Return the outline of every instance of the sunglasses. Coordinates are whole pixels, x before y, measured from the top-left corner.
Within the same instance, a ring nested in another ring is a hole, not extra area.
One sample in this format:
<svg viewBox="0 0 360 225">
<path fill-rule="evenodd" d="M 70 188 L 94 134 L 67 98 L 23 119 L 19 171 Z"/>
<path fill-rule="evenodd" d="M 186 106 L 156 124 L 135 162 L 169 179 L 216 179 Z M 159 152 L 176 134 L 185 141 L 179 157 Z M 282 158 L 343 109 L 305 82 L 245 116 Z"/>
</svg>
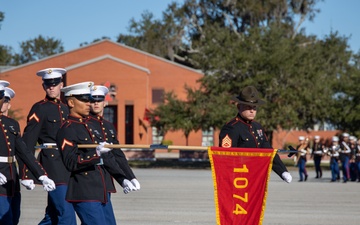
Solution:
<svg viewBox="0 0 360 225">
<path fill-rule="evenodd" d="M 90 102 L 91 97 L 90 94 L 86 94 L 88 95 L 76 95 L 72 96 L 74 97 L 78 100 L 82 102 L 86 103 Z"/>
<path fill-rule="evenodd" d="M 55 87 L 60 84 L 60 82 L 58 83 L 43 83 L 44 87 L 47 89 L 53 87 Z"/>
<path fill-rule="evenodd" d="M 245 110 L 257 110 L 257 106 L 251 105 L 244 105 Z"/>
<path fill-rule="evenodd" d="M 92 103 L 100 102 L 104 101 L 105 97 L 106 96 L 96 95 L 95 96 L 91 96 L 90 101 Z"/>
</svg>

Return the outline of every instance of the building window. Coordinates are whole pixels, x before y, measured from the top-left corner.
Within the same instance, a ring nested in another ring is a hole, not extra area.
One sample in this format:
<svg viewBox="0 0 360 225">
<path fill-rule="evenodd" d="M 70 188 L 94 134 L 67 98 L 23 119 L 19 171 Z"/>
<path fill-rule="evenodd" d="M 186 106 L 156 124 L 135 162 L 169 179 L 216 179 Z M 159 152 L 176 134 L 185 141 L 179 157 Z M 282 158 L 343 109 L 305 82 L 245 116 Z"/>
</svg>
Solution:
<svg viewBox="0 0 360 225">
<path fill-rule="evenodd" d="M 117 131 L 117 106 L 108 106 L 104 108 L 103 117 L 114 125 L 114 126 Z"/>
<path fill-rule="evenodd" d="M 163 139 L 163 137 L 160 133 L 156 127 L 152 127 L 152 144 L 161 144 L 161 143 Z"/>
<path fill-rule="evenodd" d="M 152 103 L 154 104 L 159 103 L 163 103 L 164 101 L 164 89 L 156 88 L 158 89 L 152 89 Z"/>
<path fill-rule="evenodd" d="M 213 146 L 214 142 L 214 129 L 212 128 L 208 129 L 210 130 L 204 131 L 203 129 L 202 134 L 202 146 Z"/>
</svg>

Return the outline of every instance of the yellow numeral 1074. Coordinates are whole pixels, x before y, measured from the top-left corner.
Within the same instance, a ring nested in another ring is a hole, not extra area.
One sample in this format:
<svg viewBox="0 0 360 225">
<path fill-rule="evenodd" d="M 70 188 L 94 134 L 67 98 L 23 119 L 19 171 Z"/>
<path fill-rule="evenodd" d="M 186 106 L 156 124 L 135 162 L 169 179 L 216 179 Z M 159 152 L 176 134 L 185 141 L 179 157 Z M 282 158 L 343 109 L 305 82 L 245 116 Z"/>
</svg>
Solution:
<svg viewBox="0 0 360 225">
<path fill-rule="evenodd" d="M 234 179 L 233 183 L 235 188 L 239 189 L 243 189 L 247 187 L 248 185 L 248 179 L 245 177 L 238 177 Z M 246 210 L 239 204 L 235 204 L 235 208 L 232 212 L 236 215 L 243 214 L 247 214 L 247 210 Z M 245 191 L 244 196 L 236 195 L 238 194 L 233 194 L 233 198 L 241 201 L 246 203 L 247 201 L 248 203 L 248 193 L 246 192 Z M 242 168 L 234 168 L 233 172 L 240 173 L 248 173 L 249 171 L 245 164 L 244 164 Z"/>
</svg>

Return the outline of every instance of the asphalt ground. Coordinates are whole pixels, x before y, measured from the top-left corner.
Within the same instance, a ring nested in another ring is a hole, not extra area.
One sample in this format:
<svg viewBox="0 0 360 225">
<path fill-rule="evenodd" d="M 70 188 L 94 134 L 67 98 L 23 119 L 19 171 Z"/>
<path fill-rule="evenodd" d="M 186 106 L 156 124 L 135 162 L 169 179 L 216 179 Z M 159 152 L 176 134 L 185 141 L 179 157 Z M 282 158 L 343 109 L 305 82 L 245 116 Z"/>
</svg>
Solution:
<svg viewBox="0 0 360 225">
<path fill-rule="evenodd" d="M 121 187 L 117 186 L 118 192 L 112 195 L 112 202 L 116 218 L 117 224 L 134 225 L 167 225 L 174 224 L 185 225 L 189 224 L 204 225 L 216 224 L 214 201 L 213 184 L 210 169 L 137 169 L 133 169 L 141 184 L 141 190 L 127 194 L 123 193 Z M 289 168 L 294 180 L 289 185 L 281 180 L 275 173 L 271 173 L 263 225 L 344 225 L 359 224 L 360 218 L 359 208 L 360 198 L 360 182 L 330 182 L 330 171 L 324 171 L 322 179 L 315 179 L 314 171 L 309 171 L 309 179 L 305 182 L 298 182 L 299 176 L 296 168 Z M 33 191 L 22 189 L 22 200 L 20 225 L 30 225 L 37 224 L 42 219 L 46 203 L 46 192 L 38 185 Z"/>
</svg>

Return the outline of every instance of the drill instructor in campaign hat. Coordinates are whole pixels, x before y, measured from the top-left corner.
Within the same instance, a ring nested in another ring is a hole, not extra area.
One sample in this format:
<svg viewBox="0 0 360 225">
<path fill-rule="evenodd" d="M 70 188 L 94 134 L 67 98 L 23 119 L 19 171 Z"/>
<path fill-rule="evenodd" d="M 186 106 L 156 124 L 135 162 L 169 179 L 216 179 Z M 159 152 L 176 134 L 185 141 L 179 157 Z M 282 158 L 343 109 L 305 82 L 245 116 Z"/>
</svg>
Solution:
<svg viewBox="0 0 360 225">
<path fill-rule="evenodd" d="M 258 107 L 266 103 L 260 98 L 259 93 L 254 86 L 246 86 L 241 91 L 239 95 L 233 97 L 233 99 L 237 108 L 237 115 L 224 125 L 220 131 L 219 138 L 220 147 L 228 148 L 232 147 L 243 148 L 272 148 L 270 143 L 261 124 L 255 121 Z M 273 160 L 272 170 L 286 182 L 289 183 L 292 181 L 292 177 L 284 164 L 281 160 L 278 154 L 276 154 Z"/>
</svg>

